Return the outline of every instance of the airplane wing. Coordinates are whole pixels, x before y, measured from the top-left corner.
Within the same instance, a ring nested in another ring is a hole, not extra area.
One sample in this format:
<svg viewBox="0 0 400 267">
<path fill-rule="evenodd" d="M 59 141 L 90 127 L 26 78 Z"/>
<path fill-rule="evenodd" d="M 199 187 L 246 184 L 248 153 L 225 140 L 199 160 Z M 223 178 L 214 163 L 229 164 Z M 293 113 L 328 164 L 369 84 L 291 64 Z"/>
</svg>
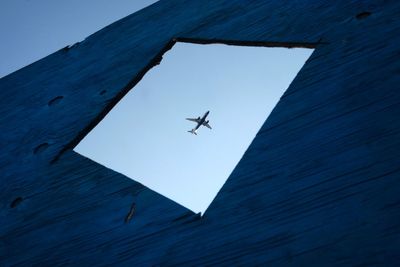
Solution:
<svg viewBox="0 0 400 267">
<path fill-rule="evenodd" d="M 198 123 L 199 123 L 200 120 L 196 118 L 186 118 L 186 120 L 192 121 Z"/>
<path fill-rule="evenodd" d="M 204 126 L 205 126 L 210 129 L 212 129 L 212 128 L 208 123 L 204 122 L 203 125 Z"/>
</svg>

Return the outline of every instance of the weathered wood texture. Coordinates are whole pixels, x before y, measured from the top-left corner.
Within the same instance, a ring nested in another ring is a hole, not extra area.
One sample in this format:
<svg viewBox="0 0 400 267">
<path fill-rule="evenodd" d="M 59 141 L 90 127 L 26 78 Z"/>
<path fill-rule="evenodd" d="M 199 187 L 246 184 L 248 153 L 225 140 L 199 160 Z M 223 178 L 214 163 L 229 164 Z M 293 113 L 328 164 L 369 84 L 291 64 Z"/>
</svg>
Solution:
<svg viewBox="0 0 400 267">
<path fill-rule="evenodd" d="M 63 49 L 0 80 L 0 266 L 57 266 L 64 265 L 91 266 L 214 265 L 327 266 L 400 266 L 400 15 L 400 1 L 314 1 L 164 0 L 108 26 L 76 45 Z M 135 182 L 76 154 L 71 149 L 118 101 L 172 43 L 173 37 L 202 42 L 223 41 L 227 43 L 297 46 L 317 44 L 316 49 L 267 120 L 219 194 L 201 219 L 181 206 Z M 136 204 L 133 216 L 128 220 L 133 202 Z"/>
</svg>

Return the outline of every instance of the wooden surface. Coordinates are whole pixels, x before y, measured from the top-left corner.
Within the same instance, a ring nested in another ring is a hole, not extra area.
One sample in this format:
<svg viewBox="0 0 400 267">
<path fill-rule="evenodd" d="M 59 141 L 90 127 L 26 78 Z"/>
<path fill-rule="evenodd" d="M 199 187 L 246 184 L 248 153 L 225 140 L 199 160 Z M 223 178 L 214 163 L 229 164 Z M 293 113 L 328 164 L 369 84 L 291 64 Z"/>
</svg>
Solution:
<svg viewBox="0 0 400 267">
<path fill-rule="evenodd" d="M 192 265 L 343 266 L 400 266 L 400 23 L 400 1 L 303 1 L 163 0 L 97 32 L 78 44 L 63 49 L 0 80 L 0 266 L 188 266 Z M 72 149 L 149 69 L 158 62 L 163 52 L 172 47 L 175 39 L 202 43 L 219 42 L 242 45 L 317 47 L 286 92 L 213 202 L 202 218 L 181 206 L 134 181 L 74 153 Z"/>
</svg>

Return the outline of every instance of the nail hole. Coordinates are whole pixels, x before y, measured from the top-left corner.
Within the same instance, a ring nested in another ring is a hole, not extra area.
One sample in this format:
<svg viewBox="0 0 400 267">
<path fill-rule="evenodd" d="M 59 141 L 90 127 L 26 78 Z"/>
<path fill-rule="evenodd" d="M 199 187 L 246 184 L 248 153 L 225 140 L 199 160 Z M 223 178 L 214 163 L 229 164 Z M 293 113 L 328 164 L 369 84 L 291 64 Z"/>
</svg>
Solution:
<svg viewBox="0 0 400 267">
<path fill-rule="evenodd" d="M 134 215 L 136 210 L 136 206 L 135 203 L 133 203 L 128 214 L 127 215 L 125 219 L 125 223 L 129 223 L 132 218 Z"/>
<path fill-rule="evenodd" d="M 39 145 L 33 150 L 34 155 L 35 154 L 37 154 L 42 152 L 50 145 L 47 143 L 43 143 Z"/>
<path fill-rule="evenodd" d="M 48 106 L 51 106 L 59 103 L 64 97 L 62 96 L 58 96 L 54 98 L 48 102 Z"/>
<path fill-rule="evenodd" d="M 107 91 L 106 90 L 102 90 L 100 93 L 100 95 L 104 95 Z"/>
<path fill-rule="evenodd" d="M 361 19 L 362 19 L 366 18 L 372 14 L 373 13 L 369 12 L 365 11 L 367 12 L 362 12 L 356 15 L 356 18 L 360 20 Z"/>
<path fill-rule="evenodd" d="M 12 201 L 10 205 L 11 208 L 14 208 L 18 206 L 23 200 L 23 199 L 22 197 L 18 197 Z"/>
</svg>

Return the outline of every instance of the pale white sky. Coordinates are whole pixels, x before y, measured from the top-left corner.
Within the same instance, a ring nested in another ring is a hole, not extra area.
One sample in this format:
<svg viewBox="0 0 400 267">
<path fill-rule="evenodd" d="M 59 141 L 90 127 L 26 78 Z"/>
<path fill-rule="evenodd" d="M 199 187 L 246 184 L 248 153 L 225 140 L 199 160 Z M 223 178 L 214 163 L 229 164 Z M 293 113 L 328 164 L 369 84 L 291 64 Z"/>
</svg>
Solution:
<svg viewBox="0 0 400 267">
<path fill-rule="evenodd" d="M 310 49 L 262 48 L 219 45 L 202 45 L 178 43 L 165 55 L 160 65 L 150 70 L 139 84 L 129 92 L 95 129 L 76 147 L 75 151 L 131 178 L 196 212 L 204 212 L 224 183 L 277 102 L 312 52 Z M 213 129 L 201 127 L 196 136 L 186 132 L 196 125 L 184 118 L 202 116 L 207 110 L 211 110 L 208 118 Z"/>
</svg>

